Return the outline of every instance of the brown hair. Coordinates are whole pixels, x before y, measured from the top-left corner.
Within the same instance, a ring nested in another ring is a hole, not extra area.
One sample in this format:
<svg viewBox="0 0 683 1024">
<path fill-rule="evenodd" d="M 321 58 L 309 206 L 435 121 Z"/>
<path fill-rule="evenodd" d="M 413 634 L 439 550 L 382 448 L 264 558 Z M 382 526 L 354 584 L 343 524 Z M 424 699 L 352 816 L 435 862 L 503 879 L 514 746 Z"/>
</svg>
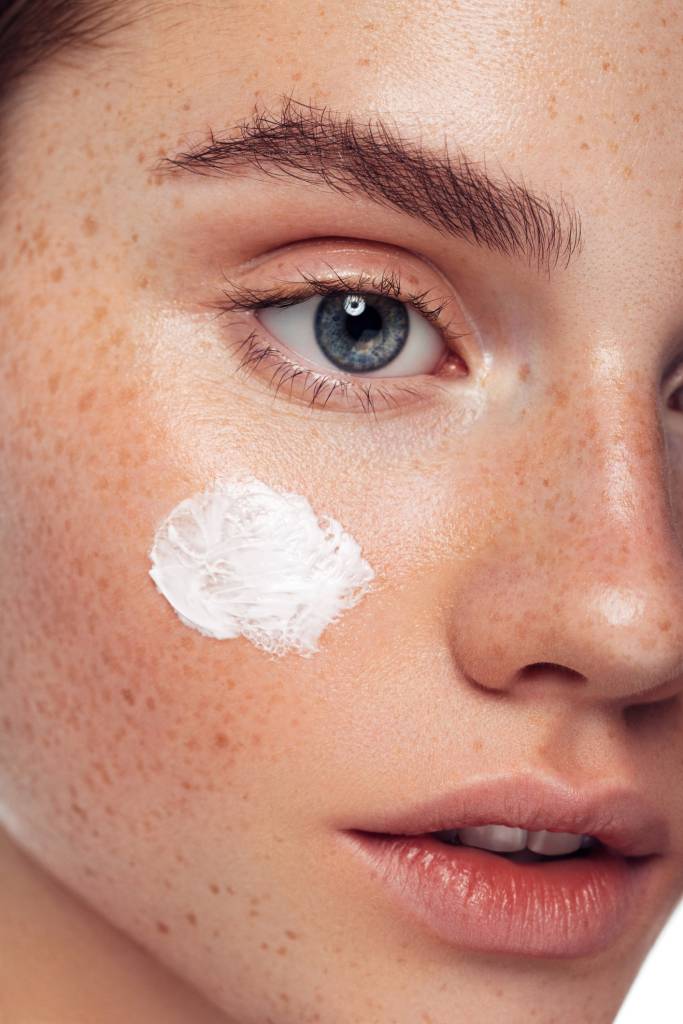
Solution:
<svg viewBox="0 0 683 1024">
<path fill-rule="evenodd" d="M 13 85 L 37 64 L 56 54 L 66 47 L 79 46 L 102 46 L 107 35 L 116 28 L 121 26 L 124 19 L 113 14 L 114 8 L 128 5 L 119 0 L 115 3 L 110 0 L 0 0 L 0 104 L 4 103 Z"/>
</svg>

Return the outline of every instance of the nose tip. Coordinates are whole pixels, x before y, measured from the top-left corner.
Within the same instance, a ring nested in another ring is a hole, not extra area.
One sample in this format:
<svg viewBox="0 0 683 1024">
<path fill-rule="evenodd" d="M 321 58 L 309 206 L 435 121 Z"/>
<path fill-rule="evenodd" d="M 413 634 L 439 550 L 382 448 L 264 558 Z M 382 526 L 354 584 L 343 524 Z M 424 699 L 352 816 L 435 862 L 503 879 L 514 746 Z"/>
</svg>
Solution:
<svg viewBox="0 0 683 1024">
<path fill-rule="evenodd" d="M 509 690 L 519 682 L 537 679 L 544 685 L 551 678 L 562 683 L 584 680 L 583 696 L 640 701 L 656 697 L 666 686 L 683 687 L 683 578 L 651 577 L 647 587 L 622 582 L 620 586 L 588 579 L 599 575 L 599 565 L 558 567 L 553 579 L 531 575 L 508 559 L 507 565 L 480 566 L 476 588 L 468 588 L 469 600 L 453 615 L 452 642 L 460 667 L 469 679 L 491 690 Z"/>
<path fill-rule="evenodd" d="M 591 678 L 598 673 L 607 681 L 612 680 L 616 689 L 637 693 L 661 686 L 683 672 L 683 565 L 679 554 L 673 552 L 666 566 L 642 545 L 621 567 L 618 582 L 598 579 L 602 562 L 596 558 L 594 569 L 598 577 L 592 588 L 586 580 L 587 572 L 582 573 L 577 589 L 577 628 L 581 628 L 586 640 L 586 652 L 580 663 L 583 672 Z M 571 615 L 571 608 L 566 608 L 565 616 Z"/>
<path fill-rule="evenodd" d="M 451 593 L 449 633 L 454 655 L 465 677 L 491 690 L 507 690 L 534 679 L 530 687 L 583 681 L 579 690 L 585 699 L 635 701 L 655 700 L 664 687 L 683 688 L 683 553 L 679 534 L 681 510 L 674 504 L 661 436 L 655 425 L 649 445 L 622 432 L 617 446 L 593 438 L 593 459 L 588 466 L 584 447 L 578 464 L 568 447 L 553 459 L 542 458 L 526 463 L 523 490 L 505 494 L 506 523 L 501 529 L 498 515 L 494 538 L 478 546 L 476 558 L 469 563 L 466 579 Z M 683 488 L 677 500 L 683 506 Z"/>
</svg>

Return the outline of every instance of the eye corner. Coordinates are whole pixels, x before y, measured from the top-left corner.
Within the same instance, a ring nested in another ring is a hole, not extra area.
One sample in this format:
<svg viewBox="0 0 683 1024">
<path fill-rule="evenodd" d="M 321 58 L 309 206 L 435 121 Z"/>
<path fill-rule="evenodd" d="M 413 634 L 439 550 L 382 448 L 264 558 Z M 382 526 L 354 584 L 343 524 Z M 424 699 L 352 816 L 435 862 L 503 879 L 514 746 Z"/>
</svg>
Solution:
<svg viewBox="0 0 683 1024">
<path fill-rule="evenodd" d="M 683 412 L 683 381 L 679 381 L 665 400 L 665 408 L 669 409 L 675 412 Z"/>
</svg>

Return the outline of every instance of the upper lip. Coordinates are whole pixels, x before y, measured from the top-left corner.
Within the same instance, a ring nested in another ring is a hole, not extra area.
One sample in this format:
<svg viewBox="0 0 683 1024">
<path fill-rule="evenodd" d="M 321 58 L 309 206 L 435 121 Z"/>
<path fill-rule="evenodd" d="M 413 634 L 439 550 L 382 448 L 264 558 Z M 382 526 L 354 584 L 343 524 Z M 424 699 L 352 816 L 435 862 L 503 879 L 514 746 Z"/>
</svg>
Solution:
<svg viewBox="0 0 683 1024">
<path fill-rule="evenodd" d="M 394 835 L 417 835 L 468 826 L 499 824 L 531 830 L 546 830 L 591 835 L 612 850 L 624 856 L 635 857 L 666 853 L 671 842 L 668 821 L 655 811 L 646 798 L 634 790 L 615 784 L 589 790 L 581 790 L 561 780 L 527 773 L 513 776 L 508 775 L 464 784 L 455 791 L 396 813 L 379 814 L 374 820 L 372 831 Z"/>
</svg>

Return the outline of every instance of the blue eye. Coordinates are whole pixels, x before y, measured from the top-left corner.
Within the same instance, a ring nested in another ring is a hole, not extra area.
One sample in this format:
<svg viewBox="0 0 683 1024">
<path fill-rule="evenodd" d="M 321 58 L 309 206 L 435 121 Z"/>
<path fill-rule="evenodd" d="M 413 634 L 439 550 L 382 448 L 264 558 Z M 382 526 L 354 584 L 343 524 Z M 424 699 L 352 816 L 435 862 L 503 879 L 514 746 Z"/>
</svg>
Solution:
<svg viewBox="0 0 683 1024">
<path fill-rule="evenodd" d="M 278 340 L 314 366 L 368 376 L 409 376 L 432 373 L 446 349 L 441 332 L 408 303 L 402 302 L 390 296 L 372 292 L 339 291 L 321 297 L 317 295 L 292 305 L 263 307 L 258 310 L 258 318 Z"/>
<path fill-rule="evenodd" d="M 315 335 L 317 343 L 324 354 L 339 368 L 351 372 L 365 372 L 383 368 L 396 358 L 405 345 L 409 330 L 409 320 L 404 304 L 388 296 L 346 293 L 324 297 L 318 306 L 315 316 Z"/>
</svg>

